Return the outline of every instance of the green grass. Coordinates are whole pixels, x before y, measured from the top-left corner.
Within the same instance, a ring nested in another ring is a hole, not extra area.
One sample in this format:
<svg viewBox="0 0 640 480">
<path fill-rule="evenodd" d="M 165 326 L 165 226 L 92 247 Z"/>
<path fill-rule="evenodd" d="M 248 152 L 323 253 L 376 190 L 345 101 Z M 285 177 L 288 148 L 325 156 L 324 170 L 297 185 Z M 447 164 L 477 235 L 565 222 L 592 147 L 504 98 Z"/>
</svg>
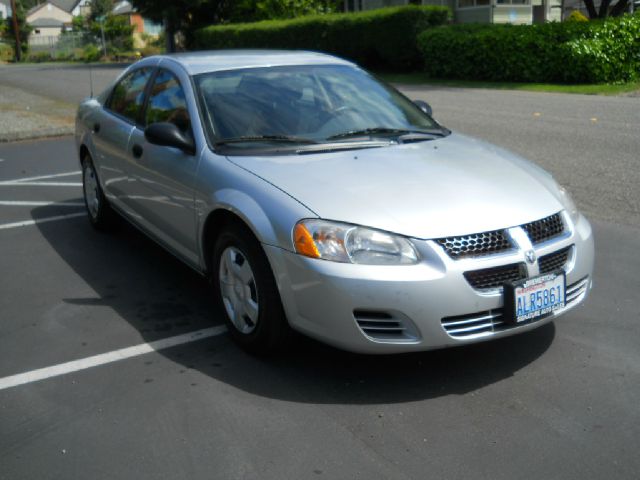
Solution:
<svg viewBox="0 0 640 480">
<path fill-rule="evenodd" d="M 599 95 L 617 95 L 636 91 L 640 91 L 640 82 L 634 82 L 622 84 L 578 84 L 574 85 L 556 84 L 532 83 L 502 82 L 471 81 L 455 80 L 441 80 L 428 78 L 425 74 L 420 73 L 400 74 L 394 74 L 382 73 L 377 76 L 390 83 L 414 85 L 428 85 L 450 87 L 499 89 L 528 91 Z"/>
</svg>

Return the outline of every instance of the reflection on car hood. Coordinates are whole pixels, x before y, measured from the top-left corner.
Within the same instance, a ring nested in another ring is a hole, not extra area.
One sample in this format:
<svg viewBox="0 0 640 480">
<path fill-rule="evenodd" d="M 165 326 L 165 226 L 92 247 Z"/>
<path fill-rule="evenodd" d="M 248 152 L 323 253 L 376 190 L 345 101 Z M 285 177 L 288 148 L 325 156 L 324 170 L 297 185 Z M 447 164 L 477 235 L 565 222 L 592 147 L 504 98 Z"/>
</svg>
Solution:
<svg viewBox="0 0 640 480">
<path fill-rule="evenodd" d="M 562 209 L 555 183 L 548 174 L 538 167 L 510 153 L 486 143 L 458 134 L 453 134 L 448 137 L 432 141 L 383 148 L 316 154 L 264 157 L 230 157 L 231 161 L 254 173 L 288 193 L 323 218 L 368 226 L 417 238 L 434 238 L 478 232 L 514 226 L 545 217 Z"/>
</svg>

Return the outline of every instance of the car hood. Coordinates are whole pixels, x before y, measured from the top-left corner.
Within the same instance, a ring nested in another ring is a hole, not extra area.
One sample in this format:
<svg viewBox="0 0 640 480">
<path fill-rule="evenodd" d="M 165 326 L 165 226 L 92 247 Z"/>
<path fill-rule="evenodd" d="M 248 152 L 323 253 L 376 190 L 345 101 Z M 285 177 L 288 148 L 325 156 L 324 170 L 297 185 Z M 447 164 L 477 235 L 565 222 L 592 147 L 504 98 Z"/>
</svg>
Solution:
<svg viewBox="0 0 640 480">
<path fill-rule="evenodd" d="M 271 157 L 228 157 L 232 162 L 250 171 L 289 194 L 322 218 L 362 225 L 423 239 L 468 234 L 520 225 L 555 213 L 563 208 L 555 181 L 542 169 L 511 153 L 487 143 L 458 134 L 452 134 L 447 137 L 431 141 L 358 150 Z"/>
</svg>

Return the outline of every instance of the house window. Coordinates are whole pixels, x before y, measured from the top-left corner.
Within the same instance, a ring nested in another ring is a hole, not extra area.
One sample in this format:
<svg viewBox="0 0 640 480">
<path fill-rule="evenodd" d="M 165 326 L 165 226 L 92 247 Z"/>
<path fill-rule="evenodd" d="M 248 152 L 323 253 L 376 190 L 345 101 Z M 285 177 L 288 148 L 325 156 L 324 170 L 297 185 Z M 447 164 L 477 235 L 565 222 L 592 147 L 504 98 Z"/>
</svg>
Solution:
<svg viewBox="0 0 640 480">
<path fill-rule="evenodd" d="M 491 4 L 491 0 L 458 0 L 458 8 L 464 8 L 475 7 L 488 6 Z"/>
<path fill-rule="evenodd" d="M 41 33 L 39 29 L 35 29 L 34 32 L 37 36 L 38 35 Z"/>
</svg>

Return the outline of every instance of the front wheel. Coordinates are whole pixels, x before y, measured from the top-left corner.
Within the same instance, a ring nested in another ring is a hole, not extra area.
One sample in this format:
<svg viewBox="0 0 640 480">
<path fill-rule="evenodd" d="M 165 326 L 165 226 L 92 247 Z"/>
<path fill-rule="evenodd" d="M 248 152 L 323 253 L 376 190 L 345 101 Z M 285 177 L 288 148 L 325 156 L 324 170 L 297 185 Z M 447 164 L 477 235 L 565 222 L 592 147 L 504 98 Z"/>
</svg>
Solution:
<svg viewBox="0 0 640 480">
<path fill-rule="evenodd" d="M 251 353 L 258 354 L 272 353 L 284 347 L 290 335 L 290 330 L 282 306 L 278 290 L 269 264 L 260 244 L 248 229 L 233 225 L 225 229 L 218 237 L 214 247 L 212 262 L 212 281 L 215 294 L 223 308 L 226 323 L 232 338 L 243 348 Z"/>
</svg>

